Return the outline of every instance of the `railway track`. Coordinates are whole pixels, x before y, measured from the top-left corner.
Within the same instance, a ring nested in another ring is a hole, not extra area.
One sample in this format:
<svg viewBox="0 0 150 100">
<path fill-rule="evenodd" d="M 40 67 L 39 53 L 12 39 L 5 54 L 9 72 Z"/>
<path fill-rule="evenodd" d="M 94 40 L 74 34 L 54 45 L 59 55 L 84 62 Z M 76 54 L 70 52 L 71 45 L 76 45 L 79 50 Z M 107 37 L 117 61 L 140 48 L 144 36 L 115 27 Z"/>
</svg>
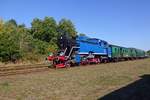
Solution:
<svg viewBox="0 0 150 100">
<path fill-rule="evenodd" d="M 25 74 L 39 72 L 48 71 L 52 70 L 52 68 L 48 68 L 48 64 L 35 64 L 33 65 L 24 65 L 10 66 L 0 66 L 0 77 L 3 76 L 15 75 L 20 74 Z"/>
<path fill-rule="evenodd" d="M 37 64 L 35 65 L 22 65 L 18 66 L 20 65 L 16 66 L 8 66 L 0 67 L 0 77 L 3 76 L 15 75 L 20 74 L 24 74 L 36 72 L 40 72 L 49 70 L 48 65 L 42 64 Z"/>
</svg>

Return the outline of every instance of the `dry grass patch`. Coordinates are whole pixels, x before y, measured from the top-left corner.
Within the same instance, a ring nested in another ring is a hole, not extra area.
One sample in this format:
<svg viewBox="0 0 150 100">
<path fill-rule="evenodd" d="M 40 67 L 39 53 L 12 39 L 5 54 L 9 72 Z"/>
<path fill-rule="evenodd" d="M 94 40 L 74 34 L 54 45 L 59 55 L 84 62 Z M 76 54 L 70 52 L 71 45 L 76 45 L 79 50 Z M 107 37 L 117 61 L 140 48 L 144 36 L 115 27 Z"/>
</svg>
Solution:
<svg viewBox="0 0 150 100">
<path fill-rule="evenodd" d="M 45 72 L 36 73 L 24 75 L 17 75 L 4 77 L 0 77 L 0 99 L 5 100 L 17 100 L 15 99 L 22 100 L 74 100 L 94 100 L 110 92 L 128 84 L 140 78 L 138 77 L 145 74 L 150 74 L 150 59 L 145 59 L 143 60 L 129 61 L 125 62 L 113 63 L 96 65 L 92 65 L 80 67 L 76 67 L 67 69 L 52 70 Z"/>
</svg>

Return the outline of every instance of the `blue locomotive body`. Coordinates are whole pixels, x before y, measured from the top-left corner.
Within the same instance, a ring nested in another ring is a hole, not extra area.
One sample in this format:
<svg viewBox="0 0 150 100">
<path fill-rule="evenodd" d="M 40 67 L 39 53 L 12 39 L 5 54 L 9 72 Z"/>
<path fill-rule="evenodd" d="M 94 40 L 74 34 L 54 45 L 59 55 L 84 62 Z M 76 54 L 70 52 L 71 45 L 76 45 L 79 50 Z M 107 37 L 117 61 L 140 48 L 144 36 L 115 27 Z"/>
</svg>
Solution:
<svg viewBox="0 0 150 100">
<path fill-rule="evenodd" d="M 93 52 L 94 55 L 104 56 L 108 56 L 108 43 L 105 41 L 98 39 L 94 38 L 90 38 L 83 36 L 81 36 L 77 38 L 76 41 L 79 46 L 79 52 L 78 50 L 79 54 L 84 55 L 89 54 L 89 52 Z"/>
<path fill-rule="evenodd" d="M 81 62 L 81 57 L 84 56 L 88 56 L 91 51 L 93 55 L 100 59 L 106 57 L 104 58 L 108 58 L 107 59 L 111 57 L 111 48 L 110 48 L 108 43 L 106 41 L 95 38 L 91 38 L 84 36 L 80 36 L 76 38 L 76 42 L 78 45 L 78 53 L 76 55 L 76 59 L 75 57 L 76 62 L 79 62 L 77 63 Z"/>
</svg>

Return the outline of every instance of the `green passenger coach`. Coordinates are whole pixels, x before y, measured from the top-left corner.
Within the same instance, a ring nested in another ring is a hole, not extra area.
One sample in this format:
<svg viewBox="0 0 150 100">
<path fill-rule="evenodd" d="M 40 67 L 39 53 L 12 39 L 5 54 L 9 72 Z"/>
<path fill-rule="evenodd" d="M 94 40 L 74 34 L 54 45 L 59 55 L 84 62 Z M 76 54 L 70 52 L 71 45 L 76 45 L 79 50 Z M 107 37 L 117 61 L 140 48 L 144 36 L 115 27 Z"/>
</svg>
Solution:
<svg viewBox="0 0 150 100">
<path fill-rule="evenodd" d="M 133 48 L 129 48 L 113 45 L 109 45 L 109 46 L 111 49 L 111 60 L 115 61 L 122 60 L 127 60 L 132 59 L 141 58 L 145 56 L 145 51 L 138 49 Z"/>
<path fill-rule="evenodd" d="M 124 47 L 114 45 L 110 45 L 110 47 L 112 52 L 111 56 L 113 61 L 114 59 L 116 61 L 117 60 L 124 59 L 128 59 L 129 55 L 129 49 Z"/>
</svg>

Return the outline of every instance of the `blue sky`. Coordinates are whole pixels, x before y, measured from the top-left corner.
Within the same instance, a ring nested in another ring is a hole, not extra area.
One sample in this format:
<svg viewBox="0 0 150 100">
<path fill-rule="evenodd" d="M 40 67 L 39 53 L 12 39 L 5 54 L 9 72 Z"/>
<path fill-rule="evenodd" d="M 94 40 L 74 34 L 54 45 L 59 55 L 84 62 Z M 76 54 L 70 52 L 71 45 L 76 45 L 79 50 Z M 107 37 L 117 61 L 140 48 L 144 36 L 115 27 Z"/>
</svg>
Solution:
<svg viewBox="0 0 150 100">
<path fill-rule="evenodd" d="M 37 17 L 42 19 L 46 16 L 50 16 L 55 18 L 58 22 L 61 18 L 66 18 L 72 20 L 75 25 L 78 32 L 80 33 L 84 33 L 89 36 L 99 38 L 108 41 L 109 43 L 128 47 L 133 47 L 146 50 L 150 49 L 150 0 L 0 0 L 0 16 L 3 20 L 7 20 L 12 18 L 14 19 L 19 23 L 25 23 L 27 27 L 28 27 L 32 26 L 30 24 L 33 18 Z"/>
</svg>

